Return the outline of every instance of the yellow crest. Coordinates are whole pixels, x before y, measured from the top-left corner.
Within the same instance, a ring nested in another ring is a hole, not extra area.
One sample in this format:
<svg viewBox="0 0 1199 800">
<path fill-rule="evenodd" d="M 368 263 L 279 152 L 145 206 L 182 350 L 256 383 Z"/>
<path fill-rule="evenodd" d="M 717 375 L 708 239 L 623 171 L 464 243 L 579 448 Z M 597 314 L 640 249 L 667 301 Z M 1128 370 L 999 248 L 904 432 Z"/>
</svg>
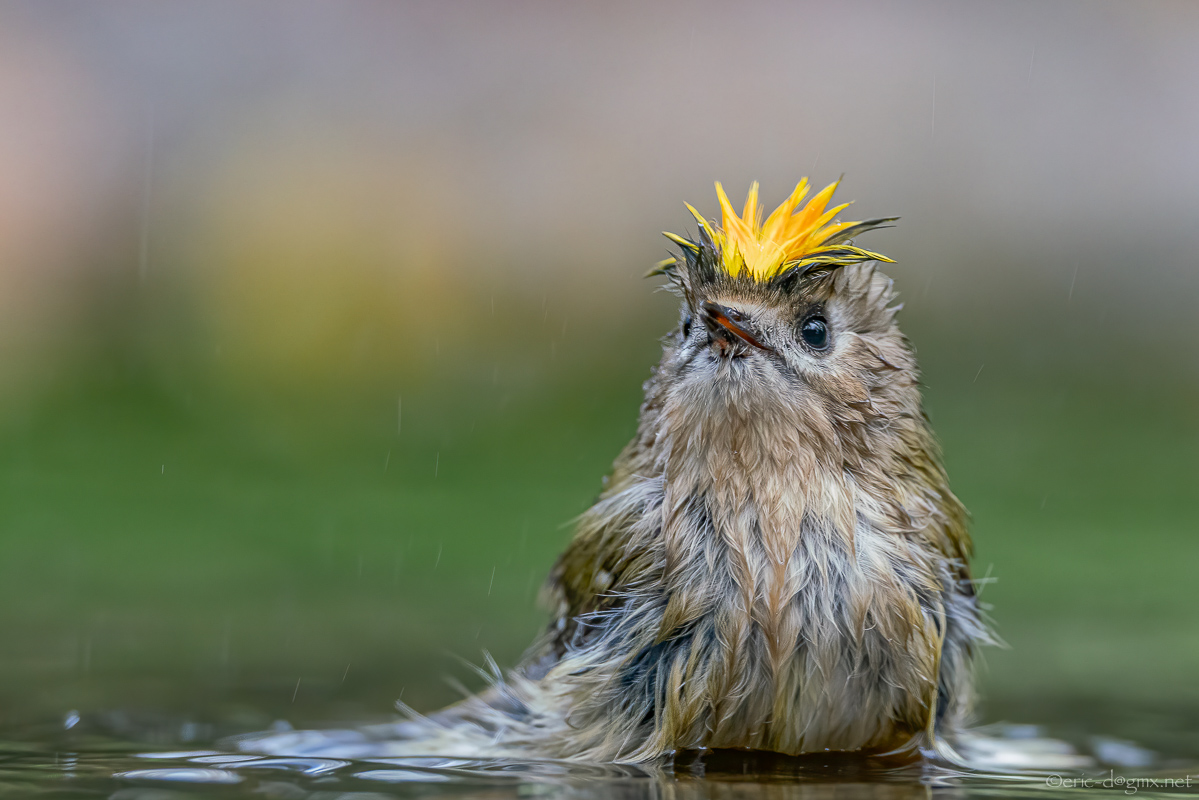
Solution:
<svg viewBox="0 0 1199 800">
<path fill-rule="evenodd" d="M 826 209 L 839 182 L 828 185 L 800 207 L 809 190 L 808 179 L 803 178 L 791 195 L 762 222 L 758 196 L 759 183 L 752 183 L 742 214 L 738 216 L 719 181 L 715 185 L 722 212 L 722 224 L 717 227 L 708 222 L 690 204 L 686 205 L 720 253 L 720 267 L 731 276 L 746 275 L 756 281 L 767 281 L 798 263 L 815 264 L 822 263 L 835 264 L 866 260 L 893 261 L 885 256 L 845 244 L 848 237 L 892 220 L 873 220 L 866 222 L 833 222 L 835 218 L 849 203 Z M 665 233 L 671 240 L 694 251 L 697 244 L 673 234 Z M 670 259 L 658 266 L 667 266 Z"/>
</svg>

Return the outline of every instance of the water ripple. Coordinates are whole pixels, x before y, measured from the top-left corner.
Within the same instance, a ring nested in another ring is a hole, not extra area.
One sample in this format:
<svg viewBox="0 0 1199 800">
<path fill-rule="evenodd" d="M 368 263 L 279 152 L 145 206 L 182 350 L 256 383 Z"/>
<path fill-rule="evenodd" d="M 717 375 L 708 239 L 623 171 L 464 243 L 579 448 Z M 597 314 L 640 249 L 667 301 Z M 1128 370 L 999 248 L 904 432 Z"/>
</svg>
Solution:
<svg viewBox="0 0 1199 800">
<path fill-rule="evenodd" d="M 233 784 L 242 782 L 244 778 L 237 774 L 229 771 L 217 769 L 189 768 L 165 768 L 161 769 L 152 769 L 134 770 L 114 773 L 112 777 L 127 780 L 138 780 L 161 781 L 204 784 Z"/>
<path fill-rule="evenodd" d="M 1136 787 L 1138 796 L 1155 796 L 1153 781 L 1199 776 L 1195 761 L 1169 760 L 1126 740 L 1089 738 L 1090 749 L 1076 749 L 1032 726 L 995 728 L 963 740 L 963 751 L 974 761 L 972 770 L 924 763 L 890 767 L 847 753 L 801 759 L 728 751 L 681 754 L 674 764 L 635 766 L 508 758 L 437 757 L 381 754 L 376 732 L 288 732 L 307 752 L 287 755 L 240 752 L 235 739 L 200 749 L 158 751 L 97 735 L 80 736 L 78 725 L 67 735 L 40 743 L 0 741 L 0 798 L 53 795 L 88 800 L 181 800 L 202 797 L 296 800 L 359 800 L 461 798 L 515 800 L 544 795 L 555 800 L 715 800 L 927 800 L 931 797 L 976 798 L 1009 797 L 1055 800 L 1068 788 L 1074 796 L 1111 797 L 1101 779 Z M 361 758 L 334 758 L 327 752 L 351 745 L 377 750 Z"/>
</svg>

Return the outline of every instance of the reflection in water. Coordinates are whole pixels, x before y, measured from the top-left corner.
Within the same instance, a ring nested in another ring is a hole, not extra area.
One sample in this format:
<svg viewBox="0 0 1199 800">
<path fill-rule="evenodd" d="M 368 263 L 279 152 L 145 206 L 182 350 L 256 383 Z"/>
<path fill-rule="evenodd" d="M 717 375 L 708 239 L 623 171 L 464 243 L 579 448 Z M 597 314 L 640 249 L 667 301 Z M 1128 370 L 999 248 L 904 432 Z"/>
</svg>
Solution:
<svg viewBox="0 0 1199 800">
<path fill-rule="evenodd" d="M 799 758 L 735 751 L 680 753 L 671 764 L 638 766 L 531 760 L 370 756 L 339 758 L 312 754 L 322 741 L 331 749 L 346 748 L 347 732 L 307 731 L 302 739 L 310 751 L 304 755 L 261 755 L 231 751 L 265 739 L 240 737 L 197 750 L 148 750 L 91 733 L 59 732 L 32 746 L 28 734 L 0 741 L 0 798 L 46 795 L 123 800 L 168 800 L 205 796 L 318 800 L 445 796 L 494 799 L 548 797 L 570 800 L 806 800 L 810 798 L 890 798 L 1051 797 L 1063 790 L 1061 776 L 1186 778 L 1185 764 L 1159 765 L 1153 773 L 1103 761 L 1101 751 L 1143 760 L 1151 753 L 1131 744 L 1097 739 L 1094 755 L 1084 754 L 1030 726 L 1007 726 L 973 734 L 966 749 L 980 767 L 987 758 L 993 769 L 957 770 L 928 763 L 902 764 L 849 754 L 822 754 Z M 1110 796 L 1111 788 L 1096 784 L 1095 792 Z"/>
<path fill-rule="evenodd" d="M 133 770 L 115 773 L 113 778 L 137 781 L 159 781 L 204 784 L 226 784 L 239 783 L 244 779 L 235 773 L 219 769 L 179 768 Z"/>
</svg>

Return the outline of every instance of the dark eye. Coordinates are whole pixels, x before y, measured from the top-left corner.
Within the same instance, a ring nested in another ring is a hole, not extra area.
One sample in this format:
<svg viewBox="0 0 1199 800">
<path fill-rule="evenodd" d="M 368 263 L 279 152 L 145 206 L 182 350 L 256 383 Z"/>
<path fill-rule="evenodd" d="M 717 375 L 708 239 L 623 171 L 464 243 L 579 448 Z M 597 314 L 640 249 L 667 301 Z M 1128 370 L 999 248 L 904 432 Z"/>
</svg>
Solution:
<svg viewBox="0 0 1199 800">
<path fill-rule="evenodd" d="M 821 351 L 826 349 L 829 345 L 829 335 L 828 322 L 821 316 L 811 316 L 804 320 L 800 327 L 800 335 L 805 343 L 814 350 Z"/>
<path fill-rule="evenodd" d="M 682 322 L 681 328 L 682 338 L 685 339 L 689 336 L 692 324 L 692 318 L 690 314 L 685 316 Z"/>
</svg>

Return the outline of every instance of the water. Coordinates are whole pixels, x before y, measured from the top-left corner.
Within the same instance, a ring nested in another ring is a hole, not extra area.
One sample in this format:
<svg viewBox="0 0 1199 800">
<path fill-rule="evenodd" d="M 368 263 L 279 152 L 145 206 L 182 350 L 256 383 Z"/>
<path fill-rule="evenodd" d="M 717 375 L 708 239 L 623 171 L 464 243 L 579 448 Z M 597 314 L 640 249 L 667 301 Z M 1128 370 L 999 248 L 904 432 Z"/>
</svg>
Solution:
<svg viewBox="0 0 1199 800">
<path fill-rule="evenodd" d="M 159 743 L 154 746 L 104 730 L 130 724 L 120 713 L 110 719 L 68 716 L 61 726 L 9 731 L 0 744 L 0 797 L 36 797 L 109 798 L 113 800 L 166 800 L 193 797 L 308 799 L 455 796 L 459 797 L 516 798 L 539 797 L 598 798 L 803 798 L 1054 797 L 1064 790 L 1098 796 L 1115 792 L 1147 797 L 1199 795 L 1199 765 L 1165 759 L 1126 741 L 1096 740 L 1088 753 L 1029 726 L 994 727 L 971 734 L 969 748 L 978 769 L 964 769 L 922 762 L 901 764 L 840 753 L 791 758 L 762 753 L 724 752 L 682 753 L 669 764 L 639 766 L 458 758 L 277 756 L 245 752 L 245 746 L 260 746 L 262 740 L 235 736 L 164 747 L 161 724 L 142 732 Z M 330 731 L 325 746 L 345 751 L 346 735 Z M 178 722 L 174 732 L 181 740 L 195 737 L 196 725 Z M 309 749 L 320 749 L 319 736 L 308 736 Z M 272 735 L 286 735 L 283 722 Z"/>
</svg>

